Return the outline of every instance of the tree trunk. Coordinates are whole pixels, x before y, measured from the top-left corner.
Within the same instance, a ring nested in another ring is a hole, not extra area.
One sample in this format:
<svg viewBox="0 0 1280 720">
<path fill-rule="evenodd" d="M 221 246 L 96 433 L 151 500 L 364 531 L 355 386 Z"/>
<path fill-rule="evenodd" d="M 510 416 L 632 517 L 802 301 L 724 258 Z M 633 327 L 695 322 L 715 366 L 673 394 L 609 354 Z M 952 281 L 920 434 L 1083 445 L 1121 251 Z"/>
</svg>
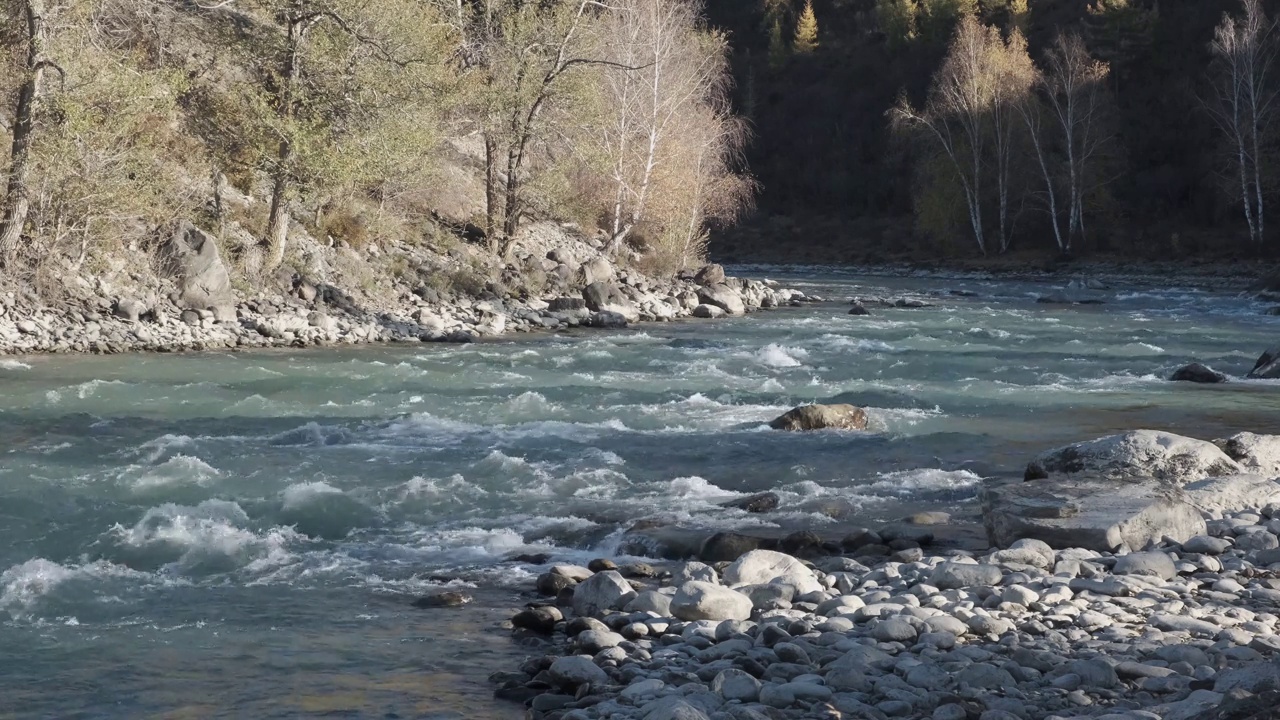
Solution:
<svg viewBox="0 0 1280 720">
<path fill-rule="evenodd" d="M 485 179 L 486 223 L 485 228 L 486 238 L 491 250 L 497 251 L 498 247 L 497 227 L 498 199 L 497 142 L 490 133 L 485 132 L 484 136 L 485 154 Z"/>
<path fill-rule="evenodd" d="M 521 154 L 513 147 L 508 154 L 507 177 L 505 187 L 504 210 L 501 255 L 505 257 L 518 230 L 521 211 L 520 204 L 520 190 L 518 176 L 518 169 L 521 164 Z"/>
<path fill-rule="evenodd" d="M 261 243 L 267 252 L 266 269 L 273 270 L 283 262 L 290 222 L 290 216 L 287 206 L 288 179 L 283 172 L 279 172 L 274 182 L 267 231 Z M 281 149 L 282 163 L 287 159 L 287 150 Z"/>
<path fill-rule="evenodd" d="M 307 31 L 316 20 L 316 15 L 289 18 L 287 46 L 281 74 L 281 87 L 276 112 L 283 125 L 284 139 L 281 141 L 274 173 L 271 205 L 267 228 L 259 244 L 267 251 L 267 263 L 265 269 L 274 271 L 283 261 L 290 221 L 287 204 L 294 152 L 289 136 L 293 131 L 292 124 L 294 117 L 294 91 L 301 68 L 300 53 Z"/>
<path fill-rule="evenodd" d="M 27 0 L 25 10 L 27 22 L 28 46 L 26 69 L 27 77 L 20 89 L 14 119 L 10 168 L 3 221 L 0 221 L 0 259 L 7 260 L 15 251 L 24 228 L 30 205 L 27 189 L 29 174 L 30 147 L 36 107 L 41 98 L 46 61 L 44 57 L 45 39 L 44 9 L 42 0 Z"/>
</svg>

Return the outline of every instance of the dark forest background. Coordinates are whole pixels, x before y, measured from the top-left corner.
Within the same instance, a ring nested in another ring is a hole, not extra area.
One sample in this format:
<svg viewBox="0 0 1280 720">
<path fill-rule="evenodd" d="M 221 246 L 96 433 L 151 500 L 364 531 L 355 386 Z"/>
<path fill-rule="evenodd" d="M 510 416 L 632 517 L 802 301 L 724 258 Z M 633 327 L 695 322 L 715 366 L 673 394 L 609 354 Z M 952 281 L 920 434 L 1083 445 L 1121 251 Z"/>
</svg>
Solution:
<svg viewBox="0 0 1280 720">
<path fill-rule="evenodd" d="M 874 0 L 813 0 L 813 12 L 819 27 L 817 49 L 797 53 L 790 44 L 804 7 L 796 0 L 708 0 L 708 19 L 731 36 L 737 105 L 755 129 L 747 160 L 761 187 L 757 211 L 743 226 L 717 234 L 711 252 L 726 260 L 874 261 L 900 258 L 965 257 L 978 254 L 958 214 L 953 233 L 924 230 L 915 211 L 919 179 L 913 163 L 913 148 L 892 133 L 885 115 L 902 91 L 920 103 L 947 50 L 951 26 L 921 23 L 918 35 L 905 43 L 882 28 L 885 9 Z M 1079 31 L 1093 56 L 1109 64 L 1108 88 L 1114 100 L 1111 178 L 1092 203 L 1090 231 L 1078 253 L 1168 258 L 1198 255 L 1250 257 L 1275 253 L 1276 238 L 1268 237 L 1262 249 L 1251 245 L 1239 202 L 1233 197 L 1229 162 L 1221 134 L 1204 106 L 1210 91 L 1210 40 L 1224 13 L 1241 13 L 1238 0 L 1030 0 L 1021 22 L 1035 60 L 1061 31 Z M 1044 214 L 1028 206 L 1018 216 L 1013 255 L 1055 255 Z M 1007 27 L 1013 11 L 1006 0 L 980 0 L 975 7 L 982 22 Z"/>
</svg>

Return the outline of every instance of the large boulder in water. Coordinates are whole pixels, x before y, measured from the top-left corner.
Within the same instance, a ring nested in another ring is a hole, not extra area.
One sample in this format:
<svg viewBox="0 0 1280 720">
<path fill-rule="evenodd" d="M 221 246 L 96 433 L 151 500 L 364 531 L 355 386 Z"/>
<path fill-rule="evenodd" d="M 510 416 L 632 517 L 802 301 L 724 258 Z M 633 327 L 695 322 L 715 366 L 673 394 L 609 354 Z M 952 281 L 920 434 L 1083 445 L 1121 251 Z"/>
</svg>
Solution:
<svg viewBox="0 0 1280 720">
<path fill-rule="evenodd" d="M 1170 496 L 1169 487 L 1158 481 L 1119 482 L 1103 478 L 1071 478 L 1048 482 L 1018 482 L 985 485 L 979 492 L 984 524 L 990 541 L 996 547 L 1007 547 L 1023 537 L 1040 540 L 1056 548 L 1080 547 L 1101 552 L 1112 552 L 1122 547 L 1137 550 L 1166 537 L 1182 542 L 1207 531 L 1200 510 L 1187 502 Z"/>
<path fill-rule="evenodd" d="M 847 404 L 812 404 L 795 408 L 773 420 L 769 426 L 774 429 L 792 431 L 804 431 L 830 428 L 860 430 L 866 429 L 867 417 L 865 411 L 855 406 Z"/>
<path fill-rule="evenodd" d="M 161 267 L 174 278 L 178 287 L 176 302 L 180 307 L 199 310 L 235 305 L 235 298 L 228 272 L 221 258 L 215 239 L 189 222 L 183 220 L 160 249 Z"/>
<path fill-rule="evenodd" d="M 1036 480 L 1055 475 L 1081 474 L 1111 478 L 1155 478 L 1178 484 L 1211 476 L 1229 475 L 1242 472 L 1241 466 L 1212 443 L 1161 431 L 1137 430 L 1062 447 L 1039 455 L 1026 467 L 1025 480 Z"/>
<path fill-rule="evenodd" d="M 1214 441 L 1224 452 L 1249 472 L 1274 477 L 1280 476 L 1280 435 L 1261 435 L 1248 432 L 1242 432 L 1229 438 Z"/>
<path fill-rule="evenodd" d="M 615 284 L 606 282 L 595 282 L 586 286 L 582 291 L 582 295 L 587 308 L 593 312 L 605 312 L 614 313 L 621 316 L 628 322 L 636 322 L 639 318 L 639 312 L 635 305 L 629 300 Z"/>
<path fill-rule="evenodd" d="M 1227 376 L 1201 363 L 1191 363 L 1180 368 L 1174 372 L 1170 378 L 1171 381 L 1202 383 L 1207 384 L 1222 383 L 1227 381 Z"/>
<path fill-rule="evenodd" d="M 769 512 L 776 509 L 780 502 L 780 497 L 775 492 L 764 492 L 742 498 L 722 503 L 722 507 L 740 509 L 750 513 L 760 513 Z"/>
<path fill-rule="evenodd" d="M 725 284 L 722 283 L 701 288 L 698 292 L 698 298 L 702 303 L 717 306 L 724 310 L 728 315 L 736 316 L 745 314 L 746 309 L 740 293 Z"/>
<path fill-rule="evenodd" d="M 1280 345 L 1264 352 L 1259 358 L 1252 370 L 1248 373 L 1247 377 L 1251 379 L 1280 379 Z"/>
</svg>

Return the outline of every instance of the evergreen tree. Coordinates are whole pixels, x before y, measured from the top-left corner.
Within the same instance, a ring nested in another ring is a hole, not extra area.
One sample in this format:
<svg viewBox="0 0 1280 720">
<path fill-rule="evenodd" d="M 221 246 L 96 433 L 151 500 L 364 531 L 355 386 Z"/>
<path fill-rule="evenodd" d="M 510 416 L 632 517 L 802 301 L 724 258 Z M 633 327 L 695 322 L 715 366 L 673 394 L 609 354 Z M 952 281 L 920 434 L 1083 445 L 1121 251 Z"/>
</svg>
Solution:
<svg viewBox="0 0 1280 720">
<path fill-rule="evenodd" d="M 818 25 L 811 0 L 809 0 L 806 4 L 803 12 L 798 21 L 793 42 L 793 49 L 798 54 L 811 54 L 818 48 Z"/>
<path fill-rule="evenodd" d="M 775 20 L 772 25 L 769 38 L 768 61 L 770 68 L 776 70 L 782 67 L 786 60 L 787 54 L 787 48 L 782 37 L 782 26 L 780 20 Z"/>
</svg>

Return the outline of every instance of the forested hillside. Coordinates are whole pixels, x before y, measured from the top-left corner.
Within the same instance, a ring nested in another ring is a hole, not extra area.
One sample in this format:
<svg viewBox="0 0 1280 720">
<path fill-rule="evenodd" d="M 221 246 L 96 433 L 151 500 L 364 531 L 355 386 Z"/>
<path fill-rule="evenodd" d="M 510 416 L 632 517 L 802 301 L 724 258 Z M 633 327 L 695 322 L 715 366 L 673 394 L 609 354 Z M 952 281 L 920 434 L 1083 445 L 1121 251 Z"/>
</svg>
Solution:
<svg viewBox="0 0 1280 720">
<path fill-rule="evenodd" d="M 1273 253 L 1276 243 L 1269 225 L 1251 229 L 1242 195 L 1261 196 L 1263 205 L 1274 197 L 1275 34 L 1261 6 L 1255 27 L 1247 25 L 1241 0 L 815 0 L 763 0 L 759 3 L 710 0 L 709 17 L 730 36 L 739 107 L 756 130 L 748 161 L 762 188 L 758 213 L 744 229 L 718 238 L 721 256 L 864 259 L 910 256 L 980 256 L 962 178 L 980 181 L 976 191 L 987 252 L 1112 253 L 1171 258 L 1198 252 L 1248 255 Z M 971 46 L 971 71 L 986 77 L 966 101 L 975 129 L 966 136 L 959 107 L 945 108 L 939 91 L 959 66 L 948 60 L 962 16 L 976 19 L 969 36 L 987 48 Z M 1068 136 L 1092 149 L 1078 185 L 1081 231 L 1066 244 L 1073 222 Z M 1233 108 L 1241 131 L 1250 125 L 1243 104 L 1232 108 L 1229 99 L 1255 88 L 1258 138 L 1244 138 L 1245 154 L 1230 129 Z M 1090 110 L 1088 129 L 1077 113 L 1072 136 L 1064 132 L 1055 112 L 1069 100 Z M 955 152 L 969 158 L 958 171 L 933 130 L 949 127 Z M 1068 92 L 1056 60 L 1074 60 L 1076 86 Z M 1001 229 L 1001 187 L 1007 188 L 1004 233 Z M 1230 43 L 1214 48 L 1216 27 Z M 1219 29 L 1226 12 L 1240 21 Z M 914 119 L 891 110 L 914 109 Z M 976 169 L 971 149 L 980 144 Z"/>
<path fill-rule="evenodd" d="M 710 0 L 706 6 L 684 0 L 209 0 L 11 0 L 0 6 L 0 171 L 4 179 L 0 256 L 4 277 L 44 289 L 69 275 L 146 268 L 157 238 L 184 219 L 213 234 L 245 286 L 289 264 L 310 241 L 364 258 L 393 243 L 425 244 L 445 254 L 459 241 L 490 250 L 502 265 L 527 221 L 547 218 L 579 228 L 608 255 L 663 273 L 700 263 L 710 234 L 724 259 L 855 260 L 1113 253 L 1176 258 L 1191 253 L 1266 256 L 1277 248 L 1267 209 L 1275 194 L 1276 32 L 1261 0 Z"/>
<path fill-rule="evenodd" d="M 735 218 L 752 203 L 752 183 L 740 160 L 745 127 L 730 109 L 727 37 L 707 27 L 699 4 L 677 0 L 623 0 L 607 5 L 587 0 L 207 0 L 5 0 L 0 9 L 0 177 L 6 178 L 0 227 L 0 261 L 4 278 L 20 287 L 55 289 L 70 275 L 95 276 L 108 269 L 146 274 L 156 242 L 185 220 L 214 235 L 243 287 L 250 288 L 282 266 L 304 267 L 307 243 L 368 259 L 392 244 L 428 245 L 445 254 L 459 241 L 486 247 L 503 262 L 528 221 L 545 219 L 575 224 L 611 258 L 634 261 L 652 271 L 669 272 L 700 262 L 709 227 Z"/>
</svg>

